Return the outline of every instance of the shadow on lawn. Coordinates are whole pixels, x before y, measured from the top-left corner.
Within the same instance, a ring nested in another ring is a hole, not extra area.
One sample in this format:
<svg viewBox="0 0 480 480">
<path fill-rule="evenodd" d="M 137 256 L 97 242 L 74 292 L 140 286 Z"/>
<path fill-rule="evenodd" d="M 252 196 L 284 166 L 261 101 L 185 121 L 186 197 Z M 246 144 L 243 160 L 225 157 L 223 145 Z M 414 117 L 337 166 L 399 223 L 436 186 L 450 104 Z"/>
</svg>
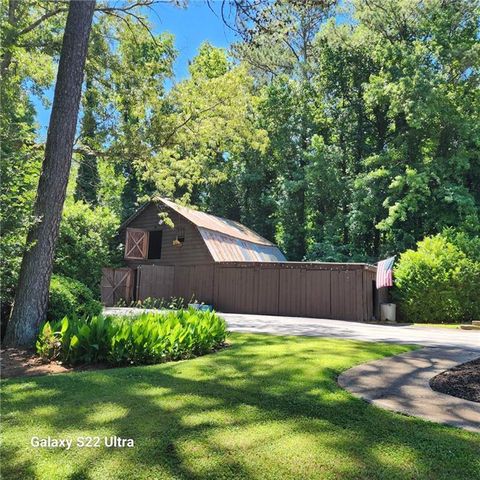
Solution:
<svg viewBox="0 0 480 480">
<path fill-rule="evenodd" d="M 64 437 L 80 431 L 82 435 L 113 435 L 135 439 L 136 448 L 113 450 L 102 448 L 87 453 L 50 451 L 50 462 L 71 462 L 74 466 L 66 478 L 85 479 L 100 475 L 96 467 L 115 458 L 122 467 L 113 478 L 152 478 L 161 477 L 203 479 L 300 478 L 338 478 L 393 479 L 398 478 L 471 479 L 480 478 L 478 459 L 480 455 L 479 437 L 457 430 L 382 411 L 352 397 L 337 386 L 335 379 L 340 371 L 353 365 L 391 353 L 392 346 L 354 342 L 322 341 L 298 337 L 252 336 L 237 336 L 232 348 L 195 360 L 155 366 L 71 374 L 9 381 L 4 393 L 5 429 L 25 428 L 25 421 L 12 413 L 16 411 L 36 419 L 45 426 L 46 435 Z M 34 478 L 35 450 L 26 455 L 24 446 L 7 447 L 3 456 L 2 478 Z M 118 412 L 111 417 L 93 414 L 107 406 Z M 390 456 L 400 449 L 405 453 L 404 461 L 395 462 Z M 50 396 L 41 395 L 46 386 Z"/>
</svg>

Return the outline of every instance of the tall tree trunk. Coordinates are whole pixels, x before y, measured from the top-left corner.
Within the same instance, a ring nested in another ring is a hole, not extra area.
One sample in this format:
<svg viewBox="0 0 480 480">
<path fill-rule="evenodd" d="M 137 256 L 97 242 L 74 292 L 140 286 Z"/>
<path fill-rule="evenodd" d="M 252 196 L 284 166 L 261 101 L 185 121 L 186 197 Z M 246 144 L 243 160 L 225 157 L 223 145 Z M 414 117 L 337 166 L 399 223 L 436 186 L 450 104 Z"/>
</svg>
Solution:
<svg viewBox="0 0 480 480">
<path fill-rule="evenodd" d="M 45 318 L 48 301 L 48 294 L 54 256 L 69 175 L 83 79 L 83 74 L 95 4 L 95 0 L 75 0 L 70 2 L 60 58 L 43 164 L 34 207 L 34 212 L 37 222 L 27 236 L 27 250 L 23 257 L 12 315 L 7 328 L 5 343 L 14 346 L 32 346 L 35 340 L 39 325 Z"/>
</svg>

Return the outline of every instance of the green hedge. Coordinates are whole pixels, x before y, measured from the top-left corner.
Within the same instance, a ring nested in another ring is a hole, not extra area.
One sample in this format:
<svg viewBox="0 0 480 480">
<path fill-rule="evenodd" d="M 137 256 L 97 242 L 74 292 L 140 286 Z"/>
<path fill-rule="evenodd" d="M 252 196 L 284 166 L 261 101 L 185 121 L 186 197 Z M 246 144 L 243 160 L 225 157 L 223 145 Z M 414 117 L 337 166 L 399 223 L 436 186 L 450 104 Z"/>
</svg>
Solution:
<svg viewBox="0 0 480 480">
<path fill-rule="evenodd" d="M 473 254 L 476 240 L 469 241 L 463 236 L 454 235 L 450 233 L 428 237 L 417 243 L 417 250 L 408 250 L 402 254 L 394 271 L 395 277 L 395 284 L 394 295 L 399 304 L 401 318 L 411 322 L 430 323 L 462 322 L 480 319 L 480 262 Z"/>
<path fill-rule="evenodd" d="M 49 301 L 47 315 L 47 320 L 56 322 L 65 317 L 73 318 L 74 317 L 93 316 L 101 313 L 102 309 L 101 303 L 93 298 L 93 294 L 90 289 L 79 281 L 60 275 L 53 275 L 51 281 L 49 295 Z"/>
<path fill-rule="evenodd" d="M 213 312 L 203 312 L 195 310 L 183 310 L 166 314 L 145 313 L 136 317 L 105 317 L 100 315 L 89 318 L 65 318 L 58 322 L 46 322 L 40 332 L 36 345 L 38 353 L 44 358 L 61 360 L 67 364 L 106 362 L 112 365 L 135 365 L 156 363 L 204 354 L 217 348 L 226 340 L 226 325 L 224 320 Z"/>
<path fill-rule="evenodd" d="M 115 246 L 115 238 L 119 224 L 119 220 L 109 208 L 102 206 L 92 207 L 80 201 L 72 202 L 70 198 L 66 203 L 63 212 L 58 241 L 55 251 L 54 273 L 78 280 L 87 286 L 95 295 L 99 296 L 102 267 L 109 266 L 115 266 L 122 259 L 121 252 Z"/>
</svg>

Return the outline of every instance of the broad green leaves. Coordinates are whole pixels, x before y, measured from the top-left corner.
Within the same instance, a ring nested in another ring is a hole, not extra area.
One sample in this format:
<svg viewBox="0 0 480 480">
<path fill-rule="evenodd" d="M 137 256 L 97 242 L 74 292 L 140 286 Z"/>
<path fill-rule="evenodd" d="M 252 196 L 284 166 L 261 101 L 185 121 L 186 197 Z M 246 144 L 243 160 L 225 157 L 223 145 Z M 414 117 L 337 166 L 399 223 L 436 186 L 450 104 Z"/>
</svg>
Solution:
<svg viewBox="0 0 480 480">
<path fill-rule="evenodd" d="M 107 362 L 112 365 L 149 364 L 201 355 L 221 346 L 225 340 L 227 334 L 225 321 L 213 312 L 204 312 L 193 310 L 181 310 L 164 314 L 145 313 L 139 316 L 118 318 L 99 315 L 88 318 L 65 318 L 54 324 L 48 322 L 43 326 L 36 345 L 38 354 L 50 359 L 59 359 L 69 364 Z"/>
</svg>

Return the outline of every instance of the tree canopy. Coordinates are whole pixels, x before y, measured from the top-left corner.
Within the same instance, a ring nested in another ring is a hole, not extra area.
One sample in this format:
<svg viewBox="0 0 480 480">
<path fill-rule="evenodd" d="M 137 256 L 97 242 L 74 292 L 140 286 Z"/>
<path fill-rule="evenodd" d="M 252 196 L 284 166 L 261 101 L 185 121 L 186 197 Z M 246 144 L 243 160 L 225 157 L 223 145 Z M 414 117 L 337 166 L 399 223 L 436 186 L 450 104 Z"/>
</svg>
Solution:
<svg viewBox="0 0 480 480">
<path fill-rule="evenodd" d="M 187 79 L 174 79 L 175 39 L 168 33 L 154 34 L 145 11 L 135 9 L 135 15 L 116 13 L 99 4 L 91 35 L 83 92 L 82 106 L 61 240 L 75 237 L 74 227 L 94 223 L 90 212 L 107 215 L 109 227 L 128 217 L 144 200 L 162 195 L 241 222 L 280 245 L 289 260 L 370 261 L 414 247 L 417 242 L 448 227 L 470 235 L 479 235 L 480 191 L 480 82 L 479 3 L 468 0 L 448 1 L 434 0 L 266 1 L 232 0 L 234 18 L 224 18 L 237 33 L 237 41 L 228 51 L 204 42 L 191 62 Z M 37 220 L 31 214 L 44 146 L 35 121 L 33 95 L 48 103 L 45 93 L 53 84 L 66 12 L 60 2 L 10 2 L 16 8 L 2 8 L 2 78 L 1 82 L 2 214 L 2 297 L 5 304 L 11 303 L 28 227 Z M 60 244 L 55 268 L 66 269 L 67 256 L 71 246 Z M 108 260 L 107 244 L 102 240 L 101 262 Z"/>
</svg>

